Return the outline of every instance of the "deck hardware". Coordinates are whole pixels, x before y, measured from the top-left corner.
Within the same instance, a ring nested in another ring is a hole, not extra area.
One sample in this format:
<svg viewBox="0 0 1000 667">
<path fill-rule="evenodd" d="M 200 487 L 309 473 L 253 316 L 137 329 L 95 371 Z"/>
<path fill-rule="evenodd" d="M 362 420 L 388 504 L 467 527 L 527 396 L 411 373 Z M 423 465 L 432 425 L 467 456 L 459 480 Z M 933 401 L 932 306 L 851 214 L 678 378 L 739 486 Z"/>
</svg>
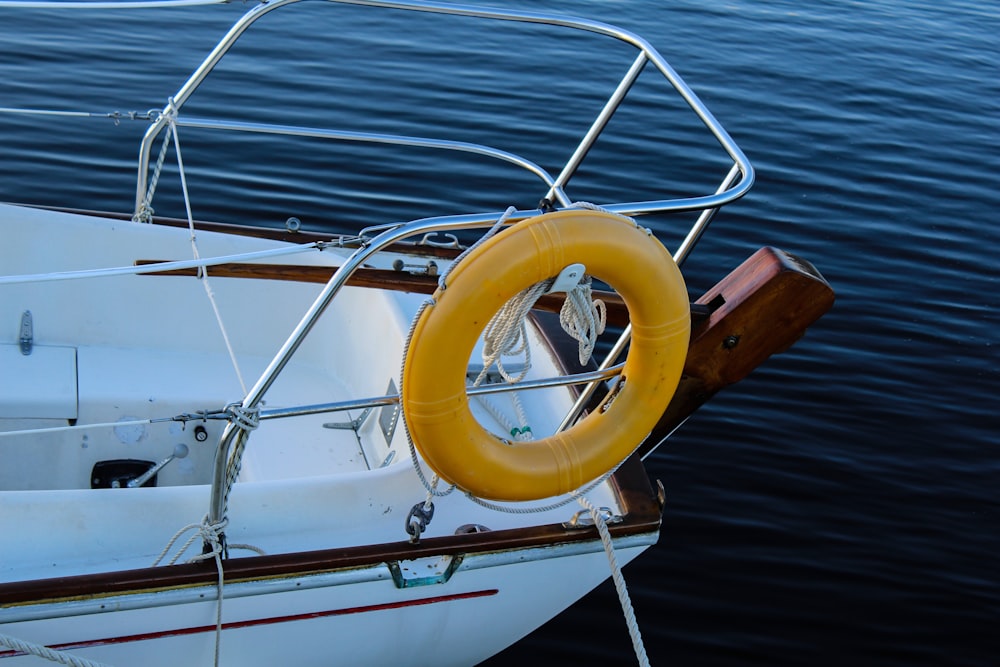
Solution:
<svg viewBox="0 0 1000 667">
<path fill-rule="evenodd" d="M 436 248 L 442 248 L 463 249 L 463 247 L 459 242 L 457 236 L 447 233 L 432 232 L 424 235 L 417 243 L 417 245 L 428 246 Z M 439 236 L 445 237 L 446 241 L 440 241 L 432 240 Z"/>
<path fill-rule="evenodd" d="M 369 407 L 364 410 L 359 417 L 349 422 L 327 422 L 323 424 L 323 428 L 334 429 L 341 429 L 357 431 L 366 420 L 373 410 L 373 408 Z"/>
<path fill-rule="evenodd" d="M 737 335 L 729 335 L 724 339 L 722 344 L 724 349 L 731 349 L 735 348 L 741 338 Z"/>
<path fill-rule="evenodd" d="M 397 425 L 400 412 L 400 406 L 398 402 L 381 407 L 379 410 L 378 420 L 382 432 L 388 445 L 391 445 L 392 440 Z M 386 391 L 386 395 L 391 396 L 398 395 L 398 391 L 394 380 L 390 377 Z M 383 464 L 384 467 L 391 458 L 391 453 L 389 458 Z"/>
<path fill-rule="evenodd" d="M 394 582 L 397 588 L 408 588 L 445 583 L 449 580 L 463 560 L 463 556 L 459 554 L 454 556 L 438 556 L 405 561 L 392 561 L 387 563 Z"/>
<path fill-rule="evenodd" d="M 414 263 L 406 263 L 400 259 L 396 259 L 392 265 L 394 270 L 400 272 L 405 271 L 414 275 L 422 275 L 434 276 L 438 275 L 438 266 L 436 262 L 430 259 L 426 264 Z"/>
<path fill-rule="evenodd" d="M 434 505 L 430 502 L 417 502 L 411 509 L 406 519 L 405 526 L 405 530 L 410 536 L 410 542 L 414 544 L 419 544 L 420 534 L 425 531 L 427 526 L 433 518 L 434 510 Z"/>
<path fill-rule="evenodd" d="M 199 425 L 194 428 L 194 437 L 197 442 L 205 442 L 208 438 L 208 434 L 206 428 L 203 426 Z"/>
<path fill-rule="evenodd" d="M 189 452 L 189 448 L 185 445 L 180 443 L 175 446 L 172 454 L 149 468 L 148 470 L 137 477 L 128 481 L 125 487 L 132 488 L 142 486 L 152 478 L 169 463 L 176 459 L 185 458 Z"/>
<path fill-rule="evenodd" d="M 592 516 L 588 510 L 580 510 L 574 514 L 570 520 L 562 524 L 563 528 L 568 529 L 582 529 L 594 526 L 594 521 Z M 614 513 L 610 508 L 603 506 L 598 509 L 606 524 L 615 524 L 623 521 L 623 517 Z"/>
<path fill-rule="evenodd" d="M 586 270 L 585 265 L 578 263 L 567 265 L 555 279 L 552 285 L 546 293 L 548 294 L 558 292 L 569 292 L 575 288 L 581 281 L 584 277 Z"/>
<path fill-rule="evenodd" d="M 285 223 L 286 230 L 290 233 L 294 233 L 298 232 L 301 228 L 301 222 L 298 218 L 293 216 L 288 218 Z"/>
<path fill-rule="evenodd" d="M 25 310 L 22 315 L 20 323 L 19 333 L 19 342 L 22 355 L 31 355 L 33 344 L 33 319 L 30 310 Z"/>
<path fill-rule="evenodd" d="M 91 489 L 106 488 L 123 488 L 128 486 L 129 482 L 142 476 L 157 465 L 152 461 L 129 459 L 116 459 L 112 460 L 104 460 L 96 462 L 92 469 L 91 476 Z M 154 474 L 145 479 L 142 484 L 148 486 L 156 486 L 156 475 Z"/>
<path fill-rule="evenodd" d="M 392 461 L 395 458 L 396 450 L 390 450 L 386 457 L 379 466 L 379 468 L 384 468 L 388 466 Z"/>
<path fill-rule="evenodd" d="M 543 212 L 552 212 L 556 210 L 555 204 L 551 198 L 545 197 L 540 200 L 538 204 L 538 208 Z"/>
<path fill-rule="evenodd" d="M 489 532 L 491 529 L 481 524 L 464 524 L 455 529 L 455 535 L 474 534 Z"/>
</svg>

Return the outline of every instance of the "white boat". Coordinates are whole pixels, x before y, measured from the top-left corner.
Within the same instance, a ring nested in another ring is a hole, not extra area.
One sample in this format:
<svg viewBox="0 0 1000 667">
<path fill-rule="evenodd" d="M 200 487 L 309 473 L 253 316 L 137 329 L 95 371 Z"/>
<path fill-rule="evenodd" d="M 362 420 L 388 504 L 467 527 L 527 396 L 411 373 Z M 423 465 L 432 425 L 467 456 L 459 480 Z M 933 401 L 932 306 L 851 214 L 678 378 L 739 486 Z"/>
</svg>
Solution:
<svg viewBox="0 0 1000 667">
<path fill-rule="evenodd" d="M 706 400 L 800 337 L 833 303 L 832 290 L 811 265 L 775 248 L 762 248 L 699 298 L 690 298 L 680 268 L 721 206 L 744 196 L 754 180 L 751 164 L 724 129 L 653 47 L 627 31 L 589 20 L 443 4 L 346 0 L 346 4 L 579 31 L 628 44 L 635 57 L 567 162 L 554 175 L 530 159 L 483 143 L 188 117 L 184 104 L 253 22 L 298 0 L 276 0 L 250 8 L 150 123 L 139 152 L 135 210 L 119 214 L 76 211 L 25 204 L 0 204 L 0 552 L 0 665 L 40 664 L 41 659 L 117 665 L 322 665 L 471 665 L 485 660 L 557 615 L 658 540 L 663 498 L 642 460 Z M 176 138 L 190 127 L 473 152 L 521 167 L 539 179 L 539 208 L 428 215 L 335 237 L 297 228 L 274 230 L 157 217 L 150 212 L 162 163 L 150 156 L 176 154 Z M 643 70 L 677 94 L 728 160 L 714 191 L 672 198 L 579 203 L 567 185 Z M 669 252 L 641 222 L 652 213 L 685 214 L 695 222 L 679 246 Z M 438 241 L 475 232 L 475 242 Z"/>
</svg>

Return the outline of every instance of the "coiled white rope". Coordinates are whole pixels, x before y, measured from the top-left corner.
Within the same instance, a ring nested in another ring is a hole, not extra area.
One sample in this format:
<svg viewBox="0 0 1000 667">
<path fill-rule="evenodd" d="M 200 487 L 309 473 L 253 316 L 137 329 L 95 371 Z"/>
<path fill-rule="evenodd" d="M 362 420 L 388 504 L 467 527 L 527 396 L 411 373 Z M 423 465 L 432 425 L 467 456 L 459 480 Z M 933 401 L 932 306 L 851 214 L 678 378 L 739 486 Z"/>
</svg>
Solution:
<svg viewBox="0 0 1000 667">
<path fill-rule="evenodd" d="M 73 667 L 108 667 L 106 664 L 85 659 L 64 651 L 55 650 L 45 646 L 11 637 L 0 633 L 0 644 L 18 652 L 14 655 L 8 655 L 3 657 L 16 657 L 16 655 L 31 655 L 55 662 Z"/>
<path fill-rule="evenodd" d="M 493 366 L 507 383 L 523 381 L 531 367 L 531 347 L 528 340 L 526 323 L 528 315 L 540 297 L 550 291 L 555 278 L 535 283 L 511 298 L 487 323 L 483 335 L 482 369 L 471 385 L 479 387 Z M 579 360 L 582 365 L 589 361 L 599 335 L 603 333 L 606 325 L 606 308 L 603 302 L 592 298 L 591 279 L 587 275 L 580 283 L 567 291 L 567 298 L 560 312 L 560 322 L 565 331 L 579 342 Z M 507 433 L 516 441 L 532 440 L 533 436 L 519 397 L 516 393 L 510 392 L 519 424 L 516 428 L 490 402 L 480 397 L 480 403 Z M 517 209 L 511 205 L 484 235 L 460 254 L 439 278 L 438 287 L 442 290 L 447 289 L 446 279 L 467 255 L 501 230 Z M 443 493 L 436 490 L 437 476 L 430 483 L 424 474 L 404 417 L 404 428 L 414 469 L 430 497 L 444 495 L 453 491 L 453 486 Z M 405 351 L 409 348 L 415 328 L 425 309 L 436 302 L 431 297 L 421 305 L 413 319 L 404 342 L 404 353 L 401 366 L 405 366 L 406 358 Z M 515 376 L 504 367 L 503 357 L 523 355 L 523 365 Z M 602 210 L 592 204 L 581 202 L 573 207 Z M 475 501 L 489 507 L 493 504 L 469 496 Z"/>
<path fill-rule="evenodd" d="M 526 321 L 527 316 L 539 298 L 547 292 L 551 281 L 542 281 L 523 290 L 508 301 L 493 317 L 486 326 L 483 335 L 483 368 L 473 385 L 478 387 L 488 373 L 489 369 L 495 365 L 502 378 L 509 383 L 518 382 L 526 377 L 531 365 L 531 349 L 528 343 Z M 515 376 L 508 373 L 503 364 L 503 357 L 521 354 L 524 358 L 523 365 L 519 373 Z"/>
<path fill-rule="evenodd" d="M 588 277 L 573 289 L 568 291 L 566 299 L 560 311 L 560 323 L 564 331 L 578 341 L 578 358 L 581 366 L 586 365 L 590 359 L 596 346 L 597 338 L 604 333 L 606 326 L 606 306 L 602 300 L 592 298 L 592 280 Z"/>
</svg>

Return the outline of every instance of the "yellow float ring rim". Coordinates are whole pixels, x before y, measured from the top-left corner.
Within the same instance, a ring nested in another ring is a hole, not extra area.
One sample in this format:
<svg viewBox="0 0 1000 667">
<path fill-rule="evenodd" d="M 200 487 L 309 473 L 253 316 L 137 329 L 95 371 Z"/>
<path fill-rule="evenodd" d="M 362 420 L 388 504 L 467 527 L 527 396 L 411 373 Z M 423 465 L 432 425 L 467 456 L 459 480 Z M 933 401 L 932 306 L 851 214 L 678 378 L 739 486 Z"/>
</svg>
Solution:
<svg viewBox="0 0 1000 667">
<path fill-rule="evenodd" d="M 410 438 L 423 459 L 442 479 L 479 498 L 502 501 L 538 500 L 571 492 L 609 472 L 627 458 L 652 430 L 676 391 L 686 357 L 690 334 L 690 304 L 683 278 L 671 255 L 650 233 L 625 217 L 587 210 L 564 210 L 517 222 L 473 249 L 447 276 L 444 289 L 439 288 L 413 327 L 403 368 L 401 405 Z M 509 299 L 537 282 L 557 276 L 568 264 L 583 263 L 588 273 L 619 291 L 631 315 L 631 339 L 622 374 L 625 381 L 606 409 L 595 410 L 564 431 L 536 440 L 507 445 L 485 429 L 472 414 L 467 395 L 466 375 L 470 357 L 487 323 Z"/>
</svg>

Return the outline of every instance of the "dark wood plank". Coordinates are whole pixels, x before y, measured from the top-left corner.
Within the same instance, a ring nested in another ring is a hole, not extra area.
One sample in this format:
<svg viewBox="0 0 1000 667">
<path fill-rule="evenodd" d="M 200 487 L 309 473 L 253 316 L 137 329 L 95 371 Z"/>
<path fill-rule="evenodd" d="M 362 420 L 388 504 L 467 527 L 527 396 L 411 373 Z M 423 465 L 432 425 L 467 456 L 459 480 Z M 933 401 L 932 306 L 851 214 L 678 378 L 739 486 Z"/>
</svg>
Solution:
<svg viewBox="0 0 1000 667">
<path fill-rule="evenodd" d="M 208 267 L 208 274 L 213 277 L 295 281 L 326 284 L 337 267 L 272 264 L 242 263 L 228 263 Z M 438 277 L 424 274 L 414 274 L 404 271 L 362 268 L 355 271 L 345 284 L 352 286 L 425 294 L 432 294 L 438 287 Z M 628 313 L 623 300 L 616 292 L 594 290 L 594 299 L 601 299 L 606 304 L 608 321 L 614 326 L 623 326 L 628 320 Z M 564 301 L 564 295 L 560 294 L 543 295 L 536 304 L 537 309 L 548 312 L 559 312 Z M 156 276 L 197 276 L 197 268 L 160 271 L 141 274 Z M 134 262 L 137 267 L 161 263 L 166 260 L 139 259 Z"/>
<path fill-rule="evenodd" d="M 666 411 L 640 451 L 644 455 L 653 449 L 672 431 L 719 391 L 743 379 L 771 356 L 787 349 L 805 334 L 806 330 L 834 305 L 834 291 L 813 265 L 795 256 L 772 247 L 766 247 L 759 250 L 696 301 L 696 305 L 709 306 L 711 312 L 706 320 L 693 328 L 689 350 L 679 387 Z"/>
</svg>

